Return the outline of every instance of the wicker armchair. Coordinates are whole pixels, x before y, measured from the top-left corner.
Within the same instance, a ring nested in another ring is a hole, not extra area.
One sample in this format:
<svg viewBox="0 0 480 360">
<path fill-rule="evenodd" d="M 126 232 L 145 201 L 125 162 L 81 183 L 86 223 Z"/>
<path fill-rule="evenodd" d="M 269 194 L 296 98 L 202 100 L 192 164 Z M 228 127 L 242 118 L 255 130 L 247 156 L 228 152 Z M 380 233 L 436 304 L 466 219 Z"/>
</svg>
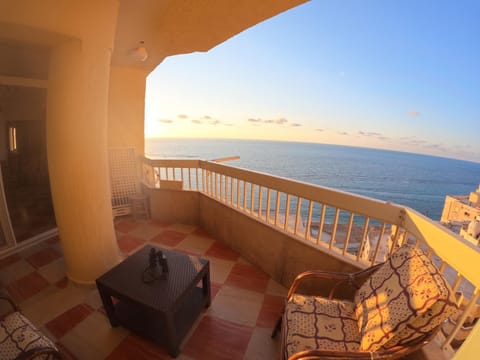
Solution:
<svg viewBox="0 0 480 360">
<path fill-rule="evenodd" d="M 22 315 L 19 309 L 13 301 L 9 297 L 1 295 L 0 300 L 8 304 L 13 309 L 4 316 L 0 318 L 0 359 L 5 360 L 34 360 L 32 359 L 44 360 L 63 359 L 53 342 L 39 331 L 26 317 Z"/>
<path fill-rule="evenodd" d="M 333 273 L 318 271 L 308 271 L 298 275 L 292 284 L 287 296 L 284 313 L 278 327 L 282 327 L 282 340 L 280 356 L 282 360 L 333 359 L 395 359 L 406 355 L 421 348 L 434 337 L 444 321 L 457 310 L 454 294 L 446 281 L 422 250 L 405 244 L 384 263 L 352 274 Z M 305 279 L 313 279 L 336 280 L 328 297 L 301 294 L 296 291 Z M 351 298 L 335 298 L 340 288 L 342 294 L 351 293 Z"/>
</svg>

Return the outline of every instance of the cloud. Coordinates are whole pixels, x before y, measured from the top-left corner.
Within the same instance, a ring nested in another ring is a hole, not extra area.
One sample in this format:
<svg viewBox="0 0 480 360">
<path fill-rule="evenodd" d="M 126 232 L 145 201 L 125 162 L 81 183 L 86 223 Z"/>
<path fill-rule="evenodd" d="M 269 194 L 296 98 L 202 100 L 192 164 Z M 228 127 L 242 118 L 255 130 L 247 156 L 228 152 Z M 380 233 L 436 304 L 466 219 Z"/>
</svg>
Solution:
<svg viewBox="0 0 480 360">
<path fill-rule="evenodd" d="M 420 112 L 416 111 L 409 111 L 407 114 L 412 117 L 418 117 L 422 114 Z"/>
<path fill-rule="evenodd" d="M 288 121 L 286 118 L 272 119 L 251 118 L 250 118 L 247 121 L 254 123 L 274 124 L 277 125 L 284 125 L 288 123 Z"/>
<path fill-rule="evenodd" d="M 326 130 L 324 129 L 319 128 L 315 129 L 315 131 L 322 132 Z"/>
<path fill-rule="evenodd" d="M 202 121 L 198 120 L 191 120 L 192 123 L 197 124 L 202 124 Z"/>
<path fill-rule="evenodd" d="M 172 123 L 173 121 L 174 120 L 166 119 L 157 119 L 157 122 L 162 123 Z"/>
<path fill-rule="evenodd" d="M 300 127 L 303 125 L 299 123 L 293 123 L 291 124 L 290 125 L 290 126 L 295 127 Z"/>
<path fill-rule="evenodd" d="M 376 137 L 380 137 L 383 135 L 380 133 L 376 132 L 372 132 L 358 131 L 358 134 L 364 136 L 372 137 L 372 136 Z"/>
<path fill-rule="evenodd" d="M 346 135 L 350 135 L 349 134 L 348 132 L 342 132 L 338 131 L 338 134 L 346 136 Z"/>
<path fill-rule="evenodd" d="M 213 118 L 211 116 L 205 115 L 201 118 L 206 120 L 210 120 Z"/>
<path fill-rule="evenodd" d="M 221 124 L 221 121 L 219 120 L 214 120 L 209 123 L 211 125 L 216 125 Z"/>
<path fill-rule="evenodd" d="M 225 123 L 222 125 L 227 126 L 233 126 L 233 124 L 231 123 Z"/>
<path fill-rule="evenodd" d="M 177 117 L 181 119 L 187 119 L 188 117 L 188 115 L 184 114 L 179 114 Z"/>
</svg>

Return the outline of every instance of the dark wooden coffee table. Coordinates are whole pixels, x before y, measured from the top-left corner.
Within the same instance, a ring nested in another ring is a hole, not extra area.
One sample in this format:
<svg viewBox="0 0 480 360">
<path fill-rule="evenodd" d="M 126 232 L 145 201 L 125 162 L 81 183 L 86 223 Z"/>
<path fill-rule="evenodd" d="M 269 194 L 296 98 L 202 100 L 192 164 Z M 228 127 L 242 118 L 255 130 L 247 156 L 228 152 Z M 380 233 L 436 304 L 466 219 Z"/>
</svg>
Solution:
<svg viewBox="0 0 480 360">
<path fill-rule="evenodd" d="M 182 340 L 202 310 L 210 305 L 211 299 L 209 261 L 204 259 L 156 247 L 155 250 L 162 250 L 167 259 L 169 271 L 165 276 L 150 283 L 143 283 L 141 274 L 148 265 L 149 252 L 152 246 L 148 245 L 129 257 L 97 279 L 96 284 L 112 327 L 123 325 L 132 331 L 161 345 L 166 345 L 171 355 L 175 357 L 179 354 L 179 348 Z"/>
</svg>

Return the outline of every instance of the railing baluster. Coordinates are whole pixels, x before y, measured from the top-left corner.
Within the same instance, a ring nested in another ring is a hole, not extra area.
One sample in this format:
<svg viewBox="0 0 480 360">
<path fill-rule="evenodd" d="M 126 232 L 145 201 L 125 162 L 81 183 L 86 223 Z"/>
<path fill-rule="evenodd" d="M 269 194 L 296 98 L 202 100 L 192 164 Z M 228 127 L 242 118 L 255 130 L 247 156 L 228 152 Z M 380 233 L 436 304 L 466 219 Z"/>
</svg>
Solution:
<svg viewBox="0 0 480 360">
<path fill-rule="evenodd" d="M 286 202 L 285 219 L 284 226 L 284 230 L 288 232 L 288 227 L 290 206 L 291 196 L 290 194 L 287 194 Z"/>
<path fill-rule="evenodd" d="M 332 228 L 331 239 L 330 237 L 329 245 L 329 249 L 332 249 L 335 239 L 337 230 L 339 215 L 339 210 L 337 207 L 335 211 L 334 222 Z"/>
<path fill-rule="evenodd" d="M 254 215 L 254 201 L 255 185 L 254 183 L 250 183 L 250 214 Z"/>
<path fill-rule="evenodd" d="M 457 323 L 453 330 L 445 340 L 442 345 L 442 348 L 445 349 L 452 341 L 455 337 L 458 332 L 463 325 L 466 319 L 477 304 L 477 301 L 480 295 L 480 290 L 476 287 L 473 295 L 465 309 L 459 319 L 457 319 Z"/>
<path fill-rule="evenodd" d="M 365 244 L 368 240 L 367 235 L 368 234 L 369 222 L 370 218 L 367 216 L 366 218 L 365 216 L 365 221 L 362 233 L 362 237 L 360 241 L 359 249 L 357 255 L 357 261 L 359 261 L 363 251 L 364 251 Z"/>
<path fill-rule="evenodd" d="M 191 171 L 192 170 L 191 168 L 187 168 L 188 172 L 188 176 L 189 190 L 195 190 L 191 188 L 193 187 L 192 186 Z"/>
<path fill-rule="evenodd" d="M 195 172 L 196 186 L 196 190 L 199 191 L 201 190 L 199 184 L 199 168 L 197 168 L 199 167 L 195 168 Z M 203 188 L 202 189 L 203 191 Z"/>
<path fill-rule="evenodd" d="M 297 235 L 298 229 L 298 223 L 301 217 L 301 207 L 302 199 L 301 197 L 297 197 L 297 208 L 295 217 L 294 234 Z"/>
<path fill-rule="evenodd" d="M 229 180 L 227 175 L 225 175 L 224 178 L 224 193 L 225 197 L 224 202 L 227 203 L 229 202 L 229 196 L 228 189 L 229 191 L 228 182 Z"/>
<path fill-rule="evenodd" d="M 263 200 L 263 187 L 259 185 L 259 189 L 258 206 L 258 215 L 261 220 L 262 218 L 262 208 L 263 208 L 262 204 Z"/>
<path fill-rule="evenodd" d="M 322 204 L 321 205 L 321 211 L 319 221 L 318 231 L 316 244 L 318 244 L 321 242 L 322 238 L 324 223 L 326 209 L 326 205 Z"/>
<path fill-rule="evenodd" d="M 277 190 L 276 202 L 275 215 L 275 221 L 274 223 L 277 227 L 278 225 L 279 211 L 280 203 L 280 199 L 281 195 L 279 191 Z"/>
<path fill-rule="evenodd" d="M 231 205 L 234 206 L 234 178 L 232 177 L 230 177 L 230 185 L 231 201 Z"/>
<path fill-rule="evenodd" d="M 446 262 L 442 260 L 442 261 L 439 267 L 439 271 L 440 273 L 444 273 L 446 268 L 447 264 Z"/>
<path fill-rule="evenodd" d="M 382 225 L 382 227 L 380 233 L 377 240 L 377 244 L 375 250 L 371 263 L 371 265 L 373 265 L 377 262 L 376 261 L 381 244 L 385 230 L 386 226 L 384 222 Z"/>
<path fill-rule="evenodd" d="M 394 252 L 397 246 L 399 238 L 400 231 L 399 226 L 396 226 L 395 230 L 394 237 L 391 248 L 389 252 L 391 255 Z"/>
<path fill-rule="evenodd" d="M 271 190 L 269 187 L 267 190 L 267 200 L 266 217 L 267 223 L 270 223 L 271 221 L 270 217 L 271 205 Z"/>
<path fill-rule="evenodd" d="M 311 241 L 311 238 L 310 229 L 312 217 L 313 207 L 313 201 L 309 200 L 308 201 L 308 210 L 307 221 L 305 231 L 305 239 Z"/>
<path fill-rule="evenodd" d="M 344 244 L 343 251 L 343 255 L 345 255 L 346 254 L 350 239 L 353 223 L 353 219 L 354 215 L 351 211 L 348 223 L 347 231 Z"/>
<path fill-rule="evenodd" d="M 247 193 L 246 189 L 247 191 L 247 183 L 244 179 L 243 184 L 243 209 L 246 213 L 247 208 L 246 205 Z"/>
<path fill-rule="evenodd" d="M 455 293 L 458 289 L 463 279 L 463 276 L 461 274 L 457 274 L 457 276 L 452 286 L 453 293 L 454 291 Z"/>
<path fill-rule="evenodd" d="M 238 209 L 240 206 L 240 179 L 238 178 L 236 179 L 237 185 L 237 192 L 236 196 L 237 204 L 236 204 Z"/>
</svg>

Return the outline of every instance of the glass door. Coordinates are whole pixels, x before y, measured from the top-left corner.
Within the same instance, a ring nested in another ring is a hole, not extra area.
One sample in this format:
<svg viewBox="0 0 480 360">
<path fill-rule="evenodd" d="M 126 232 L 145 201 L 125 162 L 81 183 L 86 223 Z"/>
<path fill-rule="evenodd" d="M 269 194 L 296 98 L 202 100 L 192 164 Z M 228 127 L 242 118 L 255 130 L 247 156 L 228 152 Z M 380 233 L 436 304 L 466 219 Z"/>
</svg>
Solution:
<svg viewBox="0 0 480 360">
<path fill-rule="evenodd" d="M 0 166 L 0 251 L 14 244 L 14 237 L 12 232 L 6 204 L 4 191 L 3 190 L 2 172 Z"/>
<path fill-rule="evenodd" d="M 2 227 L 4 232 L 0 239 L 0 244 L 6 243 L 2 246 L 8 246 L 9 240 L 8 230 L 5 226 L 10 226 L 14 244 L 40 237 L 47 232 L 56 229 L 56 225 L 51 196 L 46 151 L 46 121 L 45 117 L 46 89 L 8 86 L 3 91 L 3 111 L 0 115 L 1 136 L 0 151 L 3 199 L 0 209 L 3 218 Z"/>
</svg>

